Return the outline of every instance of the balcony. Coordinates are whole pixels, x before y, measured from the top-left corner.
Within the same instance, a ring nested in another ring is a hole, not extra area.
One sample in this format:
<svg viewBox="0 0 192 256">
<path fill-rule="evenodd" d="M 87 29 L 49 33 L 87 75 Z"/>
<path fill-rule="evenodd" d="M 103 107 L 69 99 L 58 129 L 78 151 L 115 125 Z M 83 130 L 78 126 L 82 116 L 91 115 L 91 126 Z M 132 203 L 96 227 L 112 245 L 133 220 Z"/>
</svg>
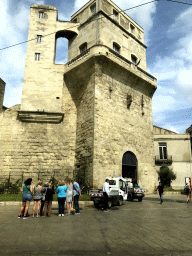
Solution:
<svg viewBox="0 0 192 256">
<path fill-rule="evenodd" d="M 155 156 L 155 164 L 157 165 L 168 164 L 172 164 L 172 156 L 168 155 L 167 158 L 168 159 L 161 159 L 160 156 Z"/>
</svg>

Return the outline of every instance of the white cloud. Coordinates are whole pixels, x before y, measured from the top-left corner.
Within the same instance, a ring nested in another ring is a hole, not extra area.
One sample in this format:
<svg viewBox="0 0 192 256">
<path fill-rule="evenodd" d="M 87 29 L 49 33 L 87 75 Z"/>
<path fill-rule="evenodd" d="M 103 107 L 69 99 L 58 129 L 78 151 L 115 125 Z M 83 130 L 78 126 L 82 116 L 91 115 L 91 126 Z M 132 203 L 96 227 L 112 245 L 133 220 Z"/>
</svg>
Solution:
<svg viewBox="0 0 192 256">
<path fill-rule="evenodd" d="M 20 84 L 23 78 L 25 61 L 26 44 L 20 45 L 2 50 L 0 52 L 0 77 L 5 81 L 6 85 L 4 104 L 5 106 L 10 107 L 17 102 L 21 102 L 21 93 L 16 94 L 17 91 L 21 92 L 20 88 Z M 8 6 L 9 6 L 9 0 L 0 0 L 0 21 L 1 27 L 0 42 L 1 48 L 7 47 L 27 40 L 27 33 L 28 24 L 29 20 L 30 8 L 26 8 L 24 3 L 20 2 L 18 8 L 19 12 L 13 12 L 10 14 Z M 15 99 L 13 101 L 13 93 L 10 92 L 13 91 Z"/>
</svg>

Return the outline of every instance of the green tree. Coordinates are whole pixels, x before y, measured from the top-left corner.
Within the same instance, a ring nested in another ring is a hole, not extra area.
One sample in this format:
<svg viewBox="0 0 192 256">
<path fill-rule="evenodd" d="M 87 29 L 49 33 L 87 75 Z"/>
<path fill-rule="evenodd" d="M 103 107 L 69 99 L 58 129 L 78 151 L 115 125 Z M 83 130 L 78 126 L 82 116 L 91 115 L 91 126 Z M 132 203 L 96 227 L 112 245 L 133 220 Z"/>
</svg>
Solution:
<svg viewBox="0 0 192 256">
<path fill-rule="evenodd" d="M 157 171 L 158 175 L 158 178 L 164 186 L 168 186 L 170 187 L 172 181 L 176 179 L 176 174 L 165 164 L 163 164 L 160 168 L 160 169 L 161 170 Z"/>
</svg>

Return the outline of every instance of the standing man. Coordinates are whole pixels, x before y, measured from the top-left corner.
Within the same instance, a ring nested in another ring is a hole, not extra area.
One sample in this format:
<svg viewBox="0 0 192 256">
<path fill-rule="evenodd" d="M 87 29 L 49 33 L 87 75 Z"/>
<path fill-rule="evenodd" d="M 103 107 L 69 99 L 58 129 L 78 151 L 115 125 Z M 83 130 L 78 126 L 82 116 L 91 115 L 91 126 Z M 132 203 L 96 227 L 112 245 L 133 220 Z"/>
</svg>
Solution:
<svg viewBox="0 0 192 256">
<path fill-rule="evenodd" d="M 104 204 L 104 212 L 105 212 L 109 211 L 107 210 L 108 206 L 108 196 L 110 191 L 109 188 L 109 179 L 106 179 L 104 185 L 103 186 L 103 190 Z"/>
<path fill-rule="evenodd" d="M 160 200 L 161 205 L 163 202 L 163 197 L 164 187 L 160 181 L 159 183 L 159 187 L 158 185 L 157 190 L 159 192 Z"/>
<path fill-rule="evenodd" d="M 73 188 L 74 200 L 74 204 L 76 212 L 75 214 L 78 215 L 76 214 L 80 214 L 79 209 L 79 196 L 81 196 L 81 190 L 79 184 L 73 179 L 72 178 Z"/>
</svg>

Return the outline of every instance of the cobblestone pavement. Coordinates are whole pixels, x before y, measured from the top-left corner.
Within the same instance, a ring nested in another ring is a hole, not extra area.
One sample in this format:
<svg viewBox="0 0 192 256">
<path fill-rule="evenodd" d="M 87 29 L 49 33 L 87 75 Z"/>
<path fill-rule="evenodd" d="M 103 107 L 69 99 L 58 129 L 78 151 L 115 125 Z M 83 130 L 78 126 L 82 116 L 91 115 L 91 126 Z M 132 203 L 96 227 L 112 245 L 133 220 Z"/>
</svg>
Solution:
<svg viewBox="0 0 192 256">
<path fill-rule="evenodd" d="M 19 206 L 0 205 L 0 239 L 1 237 L 0 255 L 76 255 L 89 256 L 96 255 L 122 255 L 120 256 L 129 255 L 168 255 L 192 255 L 192 204 L 165 201 L 162 205 L 158 201 L 146 199 L 140 203 L 136 201 L 131 202 L 127 202 L 121 207 L 113 206 L 109 212 L 105 213 L 90 206 L 82 210 L 80 215 L 59 217 L 58 218 L 56 206 L 53 207 L 52 218 L 34 218 L 30 217 L 26 220 L 17 218 Z"/>
</svg>

